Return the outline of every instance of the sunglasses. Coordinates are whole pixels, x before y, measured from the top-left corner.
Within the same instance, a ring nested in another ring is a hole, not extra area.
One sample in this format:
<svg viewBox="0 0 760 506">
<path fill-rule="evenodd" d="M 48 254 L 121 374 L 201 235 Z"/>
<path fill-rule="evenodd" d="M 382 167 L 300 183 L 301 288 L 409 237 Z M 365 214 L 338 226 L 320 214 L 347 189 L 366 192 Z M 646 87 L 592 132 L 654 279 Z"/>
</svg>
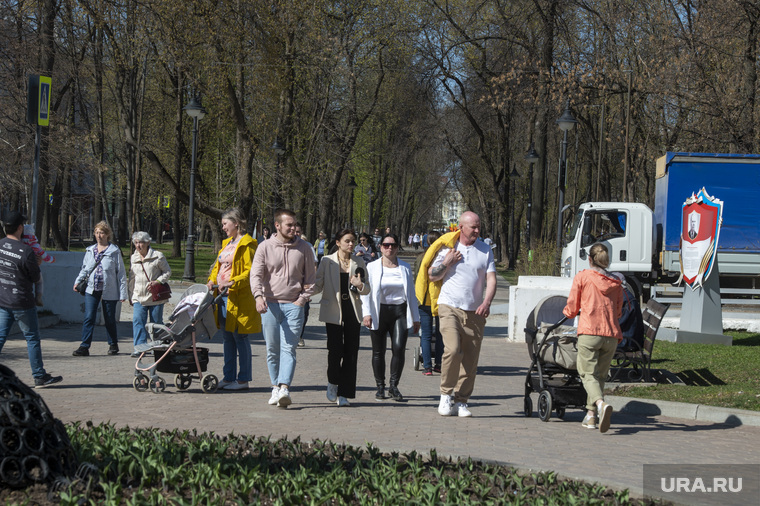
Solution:
<svg viewBox="0 0 760 506">
<path fill-rule="evenodd" d="M 384 247 L 389 248 L 393 248 L 398 247 L 398 244 L 394 243 L 382 243 L 381 246 Z"/>
</svg>

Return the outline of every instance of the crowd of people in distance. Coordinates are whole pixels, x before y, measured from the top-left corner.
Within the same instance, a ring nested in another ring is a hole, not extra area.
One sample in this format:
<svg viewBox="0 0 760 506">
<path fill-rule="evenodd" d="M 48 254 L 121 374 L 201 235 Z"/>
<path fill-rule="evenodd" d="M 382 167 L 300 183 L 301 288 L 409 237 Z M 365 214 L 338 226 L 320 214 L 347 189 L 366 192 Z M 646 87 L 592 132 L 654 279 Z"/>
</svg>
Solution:
<svg viewBox="0 0 760 506">
<path fill-rule="evenodd" d="M 423 375 L 440 374 L 440 399 L 437 410 L 443 416 L 472 417 L 468 404 L 474 388 L 484 329 L 496 291 L 496 272 L 492 242 L 482 238 L 480 217 L 471 211 L 464 212 L 455 231 L 408 234 L 407 245 L 418 252 L 413 266 L 398 256 L 403 247 L 397 234 L 375 228 L 372 235 L 344 227 L 331 237 L 321 230 L 313 244 L 307 241 L 293 211 L 279 208 L 274 215 L 274 232 L 265 226 L 256 239 L 249 234 L 245 215 L 237 208 L 222 214 L 221 227 L 226 236 L 204 283 L 219 301 L 214 307 L 215 322 L 223 344 L 223 366 L 218 388 L 227 391 L 248 390 L 253 377 L 250 335 L 260 334 L 265 342 L 267 370 L 271 387 L 270 406 L 287 407 L 293 402 L 292 389 L 296 381 L 297 349 L 305 345 L 303 335 L 313 295 L 321 294 L 318 320 L 326 325 L 326 400 L 347 408 L 356 395 L 360 328 L 368 328 L 372 344 L 371 365 L 376 385 L 375 400 L 404 401 L 400 387 L 409 335 L 419 333 Z M 141 230 L 133 234 L 129 269 L 125 268 L 120 248 L 112 242 L 113 232 L 105 221 L 94 226 L 95 243 L 87 247 L 72 289 L 85 297 L 81 341 L 72 355 L 86 358 L 91 352 L 98 306 L 102 311 L 110 356 L 120 354 L 115 313 L 119 301 L 132 305 L 132 356 L 140 358 L 145 344 L 152 340 L 147 323 L 162 324 L 167 295 L 160 295 L 172 272 L 164 255 L 151 247 L 151 236 Z M 576 275 L 564 312 L 570 318 L 578 316 L 578 371 L 588 396 L 587 412 L 581 426 L 605 431 L 609 428 L 612 409 L 603 399 L 603 388 L 614 350 L 622 338 L 619 321 L 623 300 L 621 280 L 608 272 L 609 258 L 606 246 L 596 243 L 589 251 L 589 269 Z M 18 321 L 26 339 L 35 386 L 47 386 L 63 381 L 43 368 L 36 309 L 42 302 L 43 286 L 38 264 L 55 260 L 43 250 L 20 212 L 9 212 L 2 221 L 6 237 L 0 240 L 0 275 L 7 281 L 0 285 L 0 352 L 13 322 Z M 390 342 L 390 363 L 387 367 L 387 352 Z"/>
</svg>

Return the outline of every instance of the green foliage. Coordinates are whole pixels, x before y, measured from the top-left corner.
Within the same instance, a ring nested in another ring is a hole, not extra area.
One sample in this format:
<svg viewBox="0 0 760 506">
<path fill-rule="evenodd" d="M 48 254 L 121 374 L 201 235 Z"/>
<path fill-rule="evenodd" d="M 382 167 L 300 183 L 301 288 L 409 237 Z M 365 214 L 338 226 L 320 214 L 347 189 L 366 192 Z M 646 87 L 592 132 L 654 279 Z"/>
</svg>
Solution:
<svg viewBox="0 0 760 506">
<path fill-rule="evenodd" d="M 293 440 L 231 435 L 201 434 L 189 431 L 117 428 L 111 425 L 74 424 L 67 427 L 79 461 L 93 463 L 99 470 L 88 479 L 74 482 L 50 500 L 66 504 L 272 504 L 565 504 L 651 504 L 646 501 L 632 500 L 627 491 L 616 491 L 578 481 L 560 479 L 553 473 L 518 474 L 517 470 L 471 460 L 441 460 L 433 449 L 427 457 L 416 452 L 383 454 L 370 444 L 361 448 L 321 441 L 303 442 L 298 438 Z"/>
<path fill-rule="evenodd" d="M 516 268 L 517 275 L 534 276 L 553 276 L 558 274 L 556 266 L 558 251 L 557 253 L 556 243 L 550 241 L 534 245 L 530 252 L 525 248 L 521 249 Z"/>
<path fill-rule="evenodd" d="M 728 332 L 733 338 L 733 346 L 680 343 L 656 341 L 653 353 L 652 369 L 664 369 L 678 376 L 684 384 L 661 384 L 649 387 L 631 387 L 616 390 L 615 394 L 633 397 L 665 400 L 760 411 L 760 378 L 754 372 L 760 369 L 760 334 L 743 332 Z"/>
</svg>

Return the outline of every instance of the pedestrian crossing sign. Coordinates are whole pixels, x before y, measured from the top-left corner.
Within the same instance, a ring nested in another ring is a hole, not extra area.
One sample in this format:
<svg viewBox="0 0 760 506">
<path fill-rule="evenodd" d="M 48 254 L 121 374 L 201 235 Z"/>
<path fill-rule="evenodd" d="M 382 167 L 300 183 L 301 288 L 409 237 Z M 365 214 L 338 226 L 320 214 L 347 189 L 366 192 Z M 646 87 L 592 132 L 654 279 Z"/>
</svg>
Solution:
<svg viewBox="0 0 760 506">
<path fill-rule="evenodd" d="M 40 76 L 39 79 L 39 88 L 38 115 L 37 122 L 39 126 L 49 126 L 50 98 L 52 80 L 50 77 Z"/>
</svg>

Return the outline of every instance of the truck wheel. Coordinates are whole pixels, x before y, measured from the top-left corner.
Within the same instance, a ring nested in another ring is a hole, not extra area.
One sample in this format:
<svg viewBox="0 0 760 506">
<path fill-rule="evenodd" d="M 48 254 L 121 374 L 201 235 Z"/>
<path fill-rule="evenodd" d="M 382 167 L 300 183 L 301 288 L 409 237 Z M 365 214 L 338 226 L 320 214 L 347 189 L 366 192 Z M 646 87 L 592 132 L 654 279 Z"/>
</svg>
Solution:
<svg viewBox="0 0 760 506">
<path fill-rule="evenodd" d="M 638 300 L 641 306 L 645 305 L 649 298 L 649 293 L 643 289 L 642 283 L 638 279 L 634 277 L 626 277 L 625 280 L 629 287 L 633 293 L 634 297 Z"/>
</svg>

